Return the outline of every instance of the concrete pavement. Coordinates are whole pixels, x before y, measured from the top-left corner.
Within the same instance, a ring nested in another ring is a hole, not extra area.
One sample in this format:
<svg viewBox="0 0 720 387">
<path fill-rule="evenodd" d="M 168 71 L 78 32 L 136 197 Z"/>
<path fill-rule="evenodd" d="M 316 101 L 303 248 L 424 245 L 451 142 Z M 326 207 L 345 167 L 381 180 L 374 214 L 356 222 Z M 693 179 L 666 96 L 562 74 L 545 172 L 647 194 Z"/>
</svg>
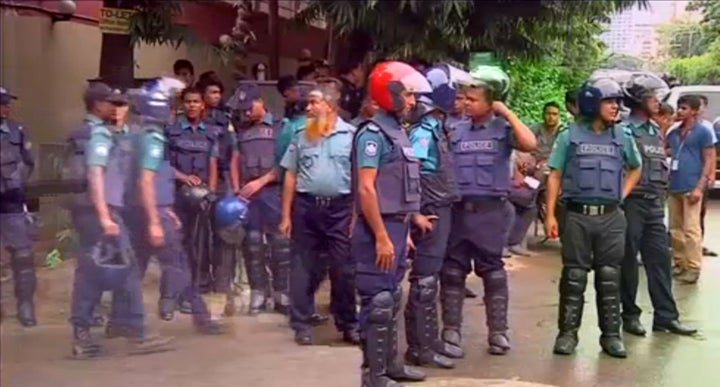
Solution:
<svg viewBox="0 0 720 387">
<path fill-rule="evenodd" d="M 234 332 L 229 336 L 205 337 L 194 335 L 188 315 L 169 323 L 158 321 L 155 315 L 157 295 L 157 270 L 152 271 L 148 280 L 146 301 L 152 327 L 159 332 L 177 337 L 178 350 L 172 352 L 132 357 L 119 355 L 93 361 L 75 361 L 70 359 L 69 297 L 72 280 L 72 262 L 58 269 L 40 271 L 39 327 L 23 329 L 14 320 L 10 281 L 3 284 L 3 309 L 5 313 L 1 328 L 1 385 L 9 387 L 124 387 L 128 386 L 219 387 L 282 387 L 286 386 L 329 387 L 359 387 L 360 350 L 341 344 L 331 324 L 316 329 L 317 346 L 299 347 L 292 342 L 292 334 L 283 318 L 274 314 L 265 314 L 255 318 L 245 316 L 233 317 Z M 702 329 L 695 338 L 649 333 L 647 338 L 625 337 L 630 358 L 625 360 L 611 359 L 600 352 L 592 282 L 588 285 L 587 302 L 577 355 L 559 358 L 550 351 L 556 333 L 559 248 L 555 242 L 537 248 L 535 257 L 509 259 L 511 290 L 511 329 L 512 351 L 504 358 L 486 354 L 484 309 L 481 298 L 465 301 L 464 337 L 467 355 L 454 370 L 430 370 L 428 382 L 407 385 L 420 387 L 535 386 L 661 386 L 720 386 L 720 302 L 720 258 L 706 258 L 701 280 L 696 286 L 676 285 L 675 290 L 683 320 Z M 720 252 L 720 202 L 714 201 L 708 219 L 707 246 Z M 645 327 L 651 329 L 652 311 L 644 282 L 639 293 Z M 121 354 L 124 345 L 122 339 L 105 342 L 112 353 Z M 469 286 L 481 292 L 481 281 L 470 276 Z M 327 307 L 327 290 L 320 295 L 320 304 Z"/>
</svg>

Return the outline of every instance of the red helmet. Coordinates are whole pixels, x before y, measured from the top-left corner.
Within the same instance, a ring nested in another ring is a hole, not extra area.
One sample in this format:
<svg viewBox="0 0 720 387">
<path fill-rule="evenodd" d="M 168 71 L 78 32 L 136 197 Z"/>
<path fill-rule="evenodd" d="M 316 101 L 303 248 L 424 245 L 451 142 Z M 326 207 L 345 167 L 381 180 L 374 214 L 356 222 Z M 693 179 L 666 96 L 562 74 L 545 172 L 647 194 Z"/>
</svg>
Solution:
<svg viewBox="0 0 720 387">
<path fill-rule="evenodd" d="M 432 89 L 428 81 L 422 74 L 406 63 L 394 61 L 380 63 L 374 68 L 369 77 L 369 90 L 372 100 L 377 103 L 380 108 L 390 112 L 397 112 L 404 109 L 404 100 L 400 94 L 404 91 L 408 91 L 414 93 L 431 93 Z"/>
</svg>

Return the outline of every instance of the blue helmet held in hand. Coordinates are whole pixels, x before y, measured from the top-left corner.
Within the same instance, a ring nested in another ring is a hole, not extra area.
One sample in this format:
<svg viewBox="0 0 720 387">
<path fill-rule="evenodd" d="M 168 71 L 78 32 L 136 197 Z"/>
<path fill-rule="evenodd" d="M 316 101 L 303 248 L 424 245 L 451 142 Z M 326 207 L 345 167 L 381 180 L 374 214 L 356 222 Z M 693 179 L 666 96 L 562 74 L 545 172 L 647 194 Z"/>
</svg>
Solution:
<svg viewBox="0 0 720 387">
<path fill-rule="evenodd" d="M 133 112 L 139 116 L 145 123 L 153 123 L 164 124 L 168 122 L 172 114 L 174 96 L 186 86 L 183 82 L 173 78 L 163 77 L 148 82 L 140 88 L 127 91 L 131 101 Z"/>
<path fill-rule="evenodd" d="M 231 245 L 240 245 L 244 237 L 244 232 L 243 225 L 248 216 L 249 207 L 247 200 L 234 196 L 229 196 L 217 202 L 215 209 L 215 222 L 216 228 L 221 239 L 225 242 Z"/>
<path fill-rule="evenodd" d="M 432 88 L 432 92 L 428 95 L 435 106 L 446 112 L 452 112 L 457 94 L 461 85 L 466 85 L 471 84 L 473 80 L 469 73 L 463 70 L 448 64 L 440 64 L 427 70 L 425 75 Z"/>
<path fill-rule="evenodd" d="M 600 105 L 603 100 L 616 100 L 619 104 L 625 95 L 622 88 L 618 83 L 611 79 L 607 78 L 601 78 L 585 82 L 578 92 L 578 106 L 581 115 L 590 118 L 596 118 L 600 113 Z"/>
</svg>

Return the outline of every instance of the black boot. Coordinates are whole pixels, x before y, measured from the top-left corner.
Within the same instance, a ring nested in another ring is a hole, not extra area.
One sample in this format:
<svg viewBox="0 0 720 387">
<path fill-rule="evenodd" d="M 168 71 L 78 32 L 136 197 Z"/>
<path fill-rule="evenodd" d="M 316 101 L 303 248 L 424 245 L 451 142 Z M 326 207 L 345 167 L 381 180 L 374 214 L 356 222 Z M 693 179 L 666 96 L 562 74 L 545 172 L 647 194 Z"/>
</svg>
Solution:
<svg viewBox="0 0 720 387">
<path fill-rule="evenodd" d="M 463 306 L 465 295 L 465 286 L 466 274 L 460 270 L 450 269 L 444 269 L 441 278 L 441 286 L 440 293 L 442 314 L 443 328 L 441 335 L 442 340 L 448 345 L 453 347 L 454 352 L 462 354 L 458 358 L 465 357 L 461 345 L 462 338 L 461 333 Z M 443 354 L 449 355 L 444 352 Z"/>
<path fill-rule="evenodd" d="M 289 313 L 290 302 L 289 295 L 290 261 L 290 242 L 288 239 L 278 235 L 272 235 L 270 243 L 271 243 L 272 276 L 273 288 L 274 309 L 278 313 L 286 315 Z"/>
<path fill-rule="evenodd" d="M 160 298 L 158 305 L 158 314 L 160 318 L 165 321 L 169 321 L 173 320 L 175 311 L 177 304 L 177 300 L 174 298 Z"/>
<path fill-rule="evenodd" d="M 428 366 L 442 368 L 454 368 L 454 363 L 448 358 L 435 352 L 435 344 L 438 340 L 438 327 L 436 323 L 437 319 L 432 316 L 437 315 L 436 300 L 438 292 L 438 279 L 434 276 L 411 279 L 410 292 L 405 311 L 405 321 L 406 337 L 408 346 L 405 356 L 406 361 L 411 364 L 419 366 Z"/>
<path fill-rule="evenodd" d="M 504 355 L 511 349 L 507 333 L 508 329 L 507 317 L 509 297 L 508 292 L 507 275 L 505 270 L 498 270 L 488 273 L 484 273 L 482 277 L 484 285 L 484 300 L 486 311 L 486 322 L 488 330 L 488 343 L 489 347 L 488 352 L 494 355 Z"/>
<path fill-rule="evenodd" d="M 393 295 L 393 300 L 394 304 L 392 310 L 392 317 L 391 322 L 387 327 L 390 333 L 387 357 L 388 370 L 386 374 L 393 379 L 399 381 L 404 381 L 413 382 L 425 380 L 426 376 L 423 372 L 407 366 L 404 363 L 398 356 L 399 351 L 398 338 L 398 329 L 399 315 L 402 304 L 402 288 L 399 286 Z"/>
<path fill-rule="evenodd" d="M 393 324 L 393 314 L 394 302 L 393 295 L 389 292 L 382 292 L 374 296 L 371 302 L 367 328 L 362 332 L 361 343 L 361 347 L 363 356 L 361 387 L 403 387 L 391 378 L 389 374 L 389 365 L 388 361 L 391 342 L 392 329 L 389 329 L 389 325 Z"/>
<path fill-rule="evenodd" d="M 596 298 L 599 322 L 599 326 L 602 333 L 600 340 L 600 344 L 604 352 L 612 357 L 621 358 L 628 357 L 622 339 L 621 332 L 620 299 L 619 291 L 620 273 L 619 269 L 611 266 L 602 266 L 597 269 L 595 276 Z"/>
<path fill-rule="evenodd" d="M 559 287 L 560 299 L 558 321 L 558 325 L 559 333 L 556 339 L 553 352 L 562 355 L 569 355 L 573 353 L 578 343 L 578 330 L 581 324 L 584 304 L 584 293 L 587 283 L 587 270 L 576 268 L 563 268 Z"/>
<path fill-rule="evenodd" d="M 73 326 L 73 335 L 72 354 L 73 358 L 78 360 L 87 359 L 99 356 L 102 350 L 100 344 L 96 342 L 92 336 L 89 327 L 85 327 Z"/>
<path fill-rule="evenodd" d="M 12 261 L 14 280 L 14 289 L 17 305 L 17 318 L 20 324 L 25 327 L 32 327 L 38 325 L 35 314 L 34 297 L 37 282 L 34 267 L 34 258 L 32 254 L 23 254 L 17 253 L 12 257 Z"/>
<path fill-rule="evenodd" d="M 265 263 L 266 259 L 264 245 L 262 239 L 262 234 L 255 232 L 250 232 L 247 236 L 244 242 L 244 258 L 248 280 L 251 290 L 250 302 L 248 311 L 250 315 L 256 315 L 265 310 L 267 301 L 268 281 L 268 275 Z"/>
</svg>

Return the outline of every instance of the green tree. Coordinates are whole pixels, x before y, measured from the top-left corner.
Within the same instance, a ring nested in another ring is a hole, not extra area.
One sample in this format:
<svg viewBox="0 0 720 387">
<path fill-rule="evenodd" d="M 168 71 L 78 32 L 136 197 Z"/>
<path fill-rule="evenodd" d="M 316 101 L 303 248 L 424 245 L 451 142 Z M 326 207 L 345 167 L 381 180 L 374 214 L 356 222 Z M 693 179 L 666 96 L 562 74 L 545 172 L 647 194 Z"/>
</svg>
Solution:
<svg viewBox="0 0 720 387">
<path fill-rule="evenodd" d="M 606 1 L 514 0 L 473 1 L 459 0 L 435 1 L 413 0 L 386 1 L 370 0 L 324 1 L 310 0 L 307 8 L 298 15 L 298 19 L 305 23 L 323 18 L 334 28 L 338 36 L 347 36 L 356 41 L 366 41 L 361 46 L 374 51 L 381 57 L 405 58 L 417 56 L 430 60 L 453 58 L 464 62 L 469 51 L 494 51 L 503 55 L 537 58 L 554 54 L 560 41 L 574 46 L 590 41 L 611 14 L 637 4 L 644 6 L 647 1 L 621 0 Z"/>
</svg>

